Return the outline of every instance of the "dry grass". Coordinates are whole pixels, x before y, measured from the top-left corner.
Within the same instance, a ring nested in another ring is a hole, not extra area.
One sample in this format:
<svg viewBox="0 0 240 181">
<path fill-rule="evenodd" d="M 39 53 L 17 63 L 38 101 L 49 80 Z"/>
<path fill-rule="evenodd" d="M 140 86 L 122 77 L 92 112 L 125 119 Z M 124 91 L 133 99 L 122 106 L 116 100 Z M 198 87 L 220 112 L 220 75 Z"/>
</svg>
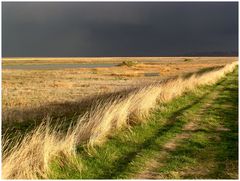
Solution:
<svg viewBox="0 0 240 181">
<path fill-rule="evenodd" d="M 81 163 L 78 162 L 75 156 L 76 144 L 76 134 L 77 129 L 72 129 L 71 126 L 65 136 L 61 135 L 61 134 L 57 128 L 50 128 L 47 122 L 46 124 L 42 123 L 38 128 L 33 131 L 29 133 L 20 141 L 16 141 L 17 144 L 9 148 L 9 140 L 4 141 L 3 148 L 2 174 L 2 178 L 21 179 L 27 179 L 47 178 L 51 173 L 50 166 L 55 160 L 59 163 L 66 164 L 70 164 L 76 167 L 81 172 Z"/>
<path fill-rule="evenodd" d="M 134 123 L 142 123 L 159 101 L 160 102 L 167 102 L 186 91 L 191 90 L 200 85 L 209 84 L 213 84 L 227 73 L 232 71 L 239 62 L 234 62 L 221 68 L 211 70 L 201 73 L 197 73 L 186 76 L 182 76 L 163 82 L 156 83 L 151 85 L 142 87 L 138 89 L 130 91 L 125 95 L 121 96 L 114 95 L 107 100 L 100 101 L 87 112 L 86 115 L 78 120 L 77 124 L 69 128 L 67 135 L 63 135 L 55 128 L 51 130 L 47 124 L 42 125 L 34 131 L 26 135 L 21 142 L 9 150 L 8 148 L 3 154 L 3 170 L 2 168 L 3 178 L 11 179 L 18 178 L 36 178 L 40 177 L 47 178 L 50 171 L 49 166 L 52 161 L 57 158 L 63 159 L 67 163 L 71 162 L 75 155 L 76 145 L 81 144 L 87 144 L 90 148 L 96 145 L 103 143 L 107 137 L 117 130 L 123 127 L 129 127 Z M 4 143 L 7 144 L 8 140 Z"/>
<path fill-rule="evenodd" d="M 205 63 L 209 63 L 209 59 L 211 61 L 217 61 L 220 63 L 225 63 L 227 58 L 228 59 L 230 58 L 228 57 L 52 57 L 54 58 L 46 57 L 7 57 L 2 59 L 3 63 L 3 65 L 24 64 L 49 64 L 74 63 L 97 63 L 101 62 L 110 63 L 120 63 L 124 61 L 139 61 L 137 62 L 146 61 L 160 61 L 163 63 L 173 63 L 186 62 L 185 60 L 187 59 L 194 62 L 195 61 Z"/>
<path fill-rule="evenodd" d="M 127 89 L 130 87 L 136 87 L 143 84 L 151 83 L 170 77 L 185 73 L 197 71 L 201 68 L 224 65 L 236 60 L 236 57 L 190 57 L 191 61 L 186 63 L 184 57 L 121 57 L 117 58 L 44 58 L 35 58 L 21 59 L 17 58 L 7 59 L 3 59 L 3 63 L 12 64 L 14 60 L 16 64 L 29 64 L 33 61 L 38 64 L 42 64 L 46 63 L 51 64 L 60 63 L 69 63 L 68 60 L 73 63 L 78 63 L 78 61 L 95 62 L 106 62 L 110 61 L 115 62 L 121 62 L 127 60 L 141 62 L 135 66 L 131 67 L 122 66 L 107 68 L 82 68 L 54 70 L 15 70 L 3 69 L 2 73 L 3 81 L 2 79 L 3 97 L 2 101 L 3 115 L 4 122 L 16 121 L 20 122 L 24 120 L 28 117 L 30 119 L 37 119 L 42 115 L 51 115 L 56 113 L 57 115 L 69 108 L 65 106 L 61 108 L 61 104 L 74 104 L 85 98 L 90 96 L 93 97 L 100 94 L 114 92 Z M 159 76 L 148 77 L 144 75 L 146 73 L 158 73 Z M 150 61 L 147 63 L 141 63 L 142 61 Z"/>
</svg>

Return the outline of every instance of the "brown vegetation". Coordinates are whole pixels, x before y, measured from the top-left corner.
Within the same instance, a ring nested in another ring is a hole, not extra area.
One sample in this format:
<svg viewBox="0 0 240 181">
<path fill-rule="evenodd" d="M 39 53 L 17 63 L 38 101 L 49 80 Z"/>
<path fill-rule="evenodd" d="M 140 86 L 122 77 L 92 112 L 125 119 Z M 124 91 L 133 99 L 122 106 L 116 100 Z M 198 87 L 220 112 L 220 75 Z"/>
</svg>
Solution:
<svg viewBox="0 0 240 181">
<path fill-rule="evenodd" d="M 204 63 L 208 63 L 213 61 L 221 63 L 225 63 L 227 59 L 232 59 L 232 57 L 51 57 L 53 58 L 47 57 L 7 57 L 2 59 L 3 63 L 3 65 L 26 64 L 49 64 L 74 63 L 97 63 L 101 62 L 110 63 L 120 63 L 124 61 L 151 62 L 172 63 L 177 63 L 182 62 L 184 63 L 186 59 L 191 60 L 191 61 L 200 63 L 200 62 Z"/>
<path fill-rule="evenodd" d="M 3 118 L 4 122 L 16 121 L 20 122 L 26 119 L 27 116 L 30 119 L 36 119 L 39 115 L 44 116 L 68 112 L 64 110 L 72 109 L 72 112 L 77 110 L 71 105 L 78 105 L 81 100 L 108 93 L 112 93 L 123 90 L 155 82 L 166 78 L 171 77 L 185 73 L 196 71 L 200 69 L 215 66 L 221 66 L 236 60 L 236 57 L 189 57 L 190 62 L 184 62 L 186 58 L 182 57 L 121 57 L 119 58 L 70 58 L 69 61 L 75 63 L 83 61 L 107 62 L 111 60 L 112 62 L 129 61 L 138 61 L 139 63 L 133 67 L 121 66 L 106 68 L 79 68 L 71 69 L 49 70 L 17 70 L 3 69 L 2 74 L 3 100 L 2 98 Z M 45 62 L 51 64 L 60 63 L 69 63 L 67 58 L 36 58 L 37 65 Z M 13 58 L 11 59 L 3 59 L 3 63 L 10 64 L 14 62 L 20 64 L 30 64 L 33 58 L 23 59 Z M 160 76 L 151 76 L 151 74 L 155 74 Z M 143 63 L 140 61 L 147 61 Z"/>
<path fill-rule="evenodd" d="M 116 95 L 114 94 L 106 100 L 101 100 L 89 109 L 84 116 L 79 118 L 76 124 L 70 127 L 66 135 L 62 135 L 57 128 L 51 129 L 46 123 L 24 137 L 23 141 L 10 149 L 4 149 L 3 156 L 3 178 L 33 178 L 40 177 L 47 178 L 49 173 L 49 164 L 55 159 L 68 161 L 74 160 L 75 153 L 75 149 L 78 144 L 85 144 L 90 148 L 105 141 L 106 138 L 118 129 L 131 126 L 133 124 L 144 122 L 145 119 L 156 105 L 160 102 L 167 102 L 186 91 L 191 90 L 201 85 L 209 84 L 213 84 L 227 73 L 233 71 L 238 62 L 234 62 L 223 67 L 219 67 L 196 73 L 175 77 L 166 81 L 156 82 L 150 85 L 143 86 L 132 90 L 123 95 Z M 6 139 L 5 143 L 8 143 Z"/>
</svg>

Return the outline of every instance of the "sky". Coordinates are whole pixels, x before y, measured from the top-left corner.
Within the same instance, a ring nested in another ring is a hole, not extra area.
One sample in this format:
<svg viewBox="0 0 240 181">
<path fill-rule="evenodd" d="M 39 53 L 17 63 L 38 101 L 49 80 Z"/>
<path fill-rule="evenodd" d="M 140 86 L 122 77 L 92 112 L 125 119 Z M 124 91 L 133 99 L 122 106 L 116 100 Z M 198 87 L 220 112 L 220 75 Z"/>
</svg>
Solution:
<svg viewBox="0 0 240 181">
<path fill-rule="evenodd" d="M 172 56 L 198 54 L 206 53 L 211 54 L 222 52 L 226 53 L 238 51 L 238 2 L 149 2 L 63 2 L 2 2 L 2 53 L 3 57 L 75 57 L 142 56 Z"/>
</svg>

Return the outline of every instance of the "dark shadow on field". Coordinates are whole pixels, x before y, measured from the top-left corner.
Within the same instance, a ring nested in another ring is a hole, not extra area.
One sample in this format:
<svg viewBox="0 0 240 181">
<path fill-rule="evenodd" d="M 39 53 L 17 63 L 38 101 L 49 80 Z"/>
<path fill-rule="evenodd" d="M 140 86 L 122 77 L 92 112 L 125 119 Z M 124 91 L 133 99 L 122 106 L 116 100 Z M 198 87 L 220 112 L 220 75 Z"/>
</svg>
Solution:
<svg viewBox="0 0 240 181">
<path fill-rule="evenodd" d="M 89 96 L 80 100 L 72 102 L 57 103 L 53 103 L 35 108 L 31 109 L 19 110 L 10 110 L 11 116 L 15 118 L 11 120 L 3 120 L 3 131 L 10 128 L 14 128 L 17 130 L 22 131 L 33 128 L 47 120 L 46 118 L 49 117 L 51 118 L 50 122 L 54 124 L 58 124 L 60 120 L 64 120 L 65 126 L 69 126 L 72 121 L 77 120 L 78 116 L 83 114 L 93 106 L 102 101 L 109 101 L 115 98 L 119 98 L 125 96 L 131 92 L 138 88 L 132 88 L 130 89 L 123 90 L 112 93 L 108 93 Z M 3 116 L 4 119 L 4 113 Z"/>
<path fill-rule="evenodd" d="M 22 134 L 31 130 L 47 120 L 53 125 L 61 123 L 62 124 L 61 129 L 66 130 L 69 126 L 69 125 L 73 123 L 77 120 L 79 116 L 84 114 L 88 110 L 95 105 L 100 102 L 107 102 L 117 97 L 121 97 L 128 96 L 129 93 L 135 90 L 139 89 L 138 85 L 137 87 L 134 87 L 116 92 L 90 96 L 80 100 L 72 102 L 57 103 L 53 103 L 35 108 L 30 109 L 18 110 L 13 110 L 3 111 L 2 120 L 2 133 L 9 132 L 13 134 L 18 134 L 16 133 Z M 207 72 L 216 70 L 221 68 L 222 66 L 207 68 L 201 69 L 197 72 L 189 73 L 183 76 L 184 80 L 188 78 L 194 74 L 200 75 Z M 166 83 L 179 77 L 180 76 L 176 76 L 169 78 L 155 83 L 157 84 Z M 149 84 L 141 85 L 141 87 L 151 85 Z M 47 117 L 51 117 L 53 119 L 44 119 Z"/>
<path fill-rule="evenodd" d="M 215 71 L 220 69 L 224 67 L 225 66 L 213 66 L 215 67 L 211 67 L 200 69 L 200 70 L 196 72 L 196 76 L 200 76 L 208 72 Z M 186 74 L 182 76 L 186 79 L 192 76 L 194 74 L 190 73 L 186 73 Z"/>
</svg>

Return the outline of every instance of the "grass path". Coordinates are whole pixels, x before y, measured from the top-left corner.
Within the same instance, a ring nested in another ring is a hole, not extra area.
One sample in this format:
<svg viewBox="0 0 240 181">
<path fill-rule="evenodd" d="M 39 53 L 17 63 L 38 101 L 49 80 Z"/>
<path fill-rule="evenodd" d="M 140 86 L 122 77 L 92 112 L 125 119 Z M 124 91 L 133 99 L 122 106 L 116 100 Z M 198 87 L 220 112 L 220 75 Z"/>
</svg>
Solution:
<svg viewBox="0 0 240 181">
<path fill-rule="evenodd" d="M 102 146 L 90 152 L 83 147 L 78 147 L 79 159 L 83 164 L 83 169 L 81 173 L 73 168 L 69 165 L 56 166 L 56 165 L 51 166 L 55 173 L 50 178 L 66 178 L 70 179 L 83 178 L 88 179 L 135 178 L 172 179 L 181 178 L 210 178 L 214 179 L 221 178 L 238 178 L 238 82 L 237 78 L 238 74 L 237 70 L 212 86 L 205 86 L 184 95 L 174 100 L 167 104 L 161 104 L 153 113 L 146 124 L 138 125 L 134 126 L 131 130 L 125 130 L 119 131 L 113 136 Z"/>
<path fill-rule="evenodd" d="M 202 116 L 210 107 L 211 105 L 219 94 L 219 89 L 220 85 L 219 85 L 215 87 L 215 91 L 214 92 L 210 92 L 210 94 L 201 101 L 199 103 L 200 107 L 195 108 L 193 107 L 189 110 L 185 112 L 184 116 L 182 118 L 186 119 L 187 123 L 183 126 L 182 131 L 183 132 L 179 133 L 173 138 L 166 142 L 163 146 L 161 150 L 157 155 L 147 162 L 148 163 L 144 165 L 144 170 L 138 174 L 134 175 L 134 178 L 141 179 L 161 179 L 168 178 L 168 175 L 165 174 L 165 175 L 160 172 L 159 173 L 159 169 L 163 169 L 169 166 L 169 164 L 165 164 L 167 160 L 171 162 L 170 158 L 172 152 L 176 151 L 181 144 L 184 140 L 191 140 L 194 132 L 200 129 L 199 123 L 201 122 Z M 173 172 L 167 173 L 169 174 L 173 174 L 173 178 L 177 177 L 175 172 Z"/>
</svg>

